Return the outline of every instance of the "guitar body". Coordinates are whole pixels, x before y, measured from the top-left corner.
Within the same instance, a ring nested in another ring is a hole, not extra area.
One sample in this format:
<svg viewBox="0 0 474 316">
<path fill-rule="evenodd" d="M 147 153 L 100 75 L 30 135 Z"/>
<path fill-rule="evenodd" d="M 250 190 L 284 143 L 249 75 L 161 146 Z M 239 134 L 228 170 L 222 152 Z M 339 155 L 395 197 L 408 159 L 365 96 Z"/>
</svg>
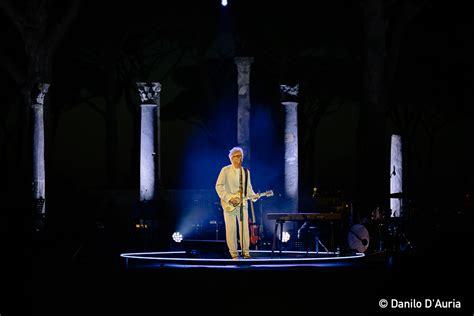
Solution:
<svg viewBox="0 0 474 316">
<path fill-rule="evenodd" d="M 253 201 L 250 202 L 251 207 L 252 219 L 250 223 L 249 222 L 250 238 L 250 244 L 255 246 L 255 249 L 258 249 L 258 245 L 257 244 L 260 239 L 259 225 L 256 224 L 256 219 L 255 214 Z"/>
<path fill-rule="evenodd" d="M 236 206 L 235 206 L 230 203 L 228 203 L 221 199 L 220 201 L 221 203 L 222 209 L 226 212 L 231 212 L 240 207 L 240 204 Z M 240 199 L 239 193 L 235 193 L 237 194 L 232 194 L 232 198 L 236 198 Z"/>
<path fill-rule="evenodd" d="M 259 232 L 259 225 L 254 223 L 250 223 L 250 243 L 255 246 L 260 239 Z"/>
</svg>

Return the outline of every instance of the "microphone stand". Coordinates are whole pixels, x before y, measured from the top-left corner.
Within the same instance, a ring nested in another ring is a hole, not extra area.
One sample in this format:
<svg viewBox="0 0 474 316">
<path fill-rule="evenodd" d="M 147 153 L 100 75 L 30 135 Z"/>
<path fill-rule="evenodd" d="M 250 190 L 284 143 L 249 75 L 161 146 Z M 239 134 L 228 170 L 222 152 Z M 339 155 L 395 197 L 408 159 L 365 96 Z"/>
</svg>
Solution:
<svg viewBox="0 0 474 316">
<path fill-rule="evenodd" d="M 243 208 L 244 203 L 243 198 L 243 177 L 242 172 L 243 174 L 242 165 L 240 168 L 240 182 L 239 186 L 240 206 L 240 234 L 241 248 L 241 252 L 242 258 L 244 255 L 244 235 L 243 237 L 244 231 L 244 221 L 243 212 L 244 206 Z"/>
</svg>

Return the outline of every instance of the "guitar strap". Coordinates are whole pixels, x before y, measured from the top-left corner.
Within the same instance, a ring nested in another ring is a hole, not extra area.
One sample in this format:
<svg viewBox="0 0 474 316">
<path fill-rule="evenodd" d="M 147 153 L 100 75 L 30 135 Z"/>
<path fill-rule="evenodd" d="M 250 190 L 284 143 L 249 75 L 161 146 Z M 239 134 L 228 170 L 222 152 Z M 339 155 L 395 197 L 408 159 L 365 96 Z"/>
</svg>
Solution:
<svg viewBox="0 0 474 316">
<path fill-rule="evenodd" d="M 243 190 L 243 181 L 242 172 L 243 167 L 241 167 L 239 171 L 239 197 L 241 202 L 240 205 L 240 221 L 244 222 L 243 221 L 243 195 L 244 197 Z"/>
<path fill-rule="evenodd" d="M 244 168 L 245 174 L 245 180 L 244 193 L 244 197 L 248 196 L 247 195 L 247 191 L 248 177 L 248 169 L 246 168 Z"/>
</svg>

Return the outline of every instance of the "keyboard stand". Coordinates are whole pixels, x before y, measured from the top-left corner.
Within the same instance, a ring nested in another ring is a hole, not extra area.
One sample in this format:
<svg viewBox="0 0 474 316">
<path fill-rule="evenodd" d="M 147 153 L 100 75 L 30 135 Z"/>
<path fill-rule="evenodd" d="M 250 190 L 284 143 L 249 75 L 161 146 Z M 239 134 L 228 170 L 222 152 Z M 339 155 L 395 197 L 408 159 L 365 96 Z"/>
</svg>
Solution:
<svg viewBox="0 0 474 316">
<path fill-rule="evenodd" d="M 280 226 L 279 239 L 280 239 L 279 250 L 280 255 L 281 257 L 282 249 L 283 230 L 283 225 L 285 222 L 285 220 L 276 220 L 274 229 L 272 247 L 271 258 L 273 258 L 274 253 L 275 249 L 277 232 L 278 230 L 278 226 Z"/>
<path fill-rule="evenodd" d="M 339 213 L 268 213 L 267 218 L 271 220 L 275 219 L 275 225 L 273 235 L 272 249 L 271 254 L 271 258 L 273 258 L 276 246 L 276 242 L 278 230 L 278 226 L 280 227 L 279 236 L 280 242 L 279 249 L 280 257 L 282 253 L 283 226 L 286 221 L 299 221 L 314 220 L 325 221 L 329 222 L 330 226 L 330 244 L 331 248 L 334 248 L 334 232 L 333 221 L 339 221 L 342 219 L 342 215 Z M 322 242 L 318 241 L 317 245 L 321 245 L 327 252 L 329 252 Z M 317 250 L 319 251 L 319 247 Z"/>
</svg>

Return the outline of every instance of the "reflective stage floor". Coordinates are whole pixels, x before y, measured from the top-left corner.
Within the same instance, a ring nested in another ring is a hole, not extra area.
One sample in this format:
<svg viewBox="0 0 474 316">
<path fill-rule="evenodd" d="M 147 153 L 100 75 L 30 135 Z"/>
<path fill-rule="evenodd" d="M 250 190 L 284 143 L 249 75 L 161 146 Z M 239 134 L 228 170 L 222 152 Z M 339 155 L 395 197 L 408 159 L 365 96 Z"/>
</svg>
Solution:
<svg viewBox="0 0 474 316">
<path fill-rule="evenodd" d="M 464 315 L 471 310 L 470 291 L 464 290 L 471 287 L 472 268 L 469 253 L 450 253 L 390 254 L 385 252 L 360 254 L 352 256 L 335 256 L 331 253 L 290 251 L 275 252 L 272 259 L 271 251 L 251 251 L 252 258 L 234 260 L 217 257 L 210 253 L 198 253 L 181 250 L 119 253 L 112 256 L 103 255 L 99 252 L 94 256 L 72 264 L 58 258 L 50 257 L 36 261 L 33 277 L 26 282 L 26 299 L 33 301 L 33 315 L 99 315 L 157 315 L 202 313 L 208 315 L 286 314 L 291 315 L 307 314 L 324 315 L 342 313 L 350 315 L 411 314 L 425 314 L 426 310 L 404 310 L 382 309 L 379 301 L 386 299 L 410 300 L 441 299 L 462 301 L 463 310 L 440 311 L 447 315 Z M 13 310 L 22 306 L 12 305 Z"/>
</svg>

